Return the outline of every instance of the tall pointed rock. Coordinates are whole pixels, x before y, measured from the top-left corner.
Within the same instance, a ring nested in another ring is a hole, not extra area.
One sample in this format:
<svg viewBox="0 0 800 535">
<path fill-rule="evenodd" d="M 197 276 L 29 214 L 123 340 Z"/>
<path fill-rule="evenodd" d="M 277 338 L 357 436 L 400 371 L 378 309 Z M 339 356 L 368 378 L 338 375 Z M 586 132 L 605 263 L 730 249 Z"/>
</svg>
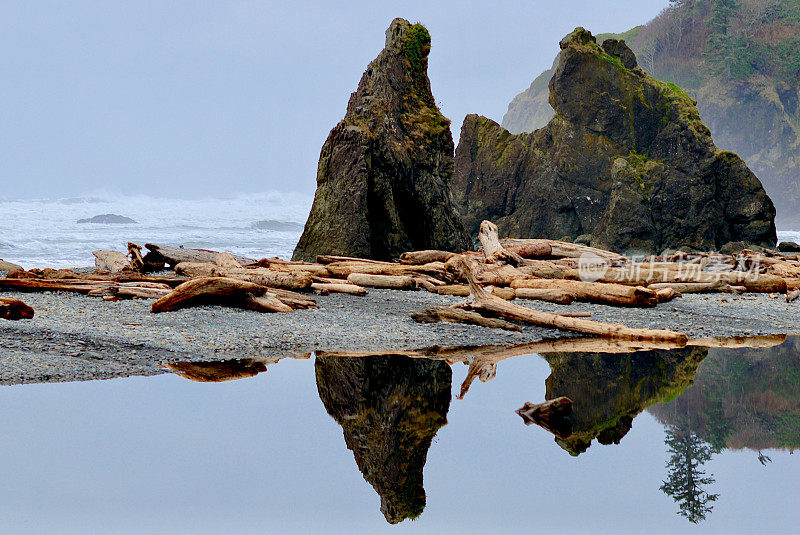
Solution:
<svg viewBox="0 0 800 535">
<path fill-rule="evenodd" d="M 468 247 L 469 239 L 450 196 L 454 146 L 448 120 L 440 112 L 431 93 L 427 70 L 430 36 L 424 26 L 398 18 L 393 21 L 387 31 L 385 48 L 367 68 L 355 93 L 351 95 L 345 117 L 330 133 L 322 149 L 318 166 L 316 195 L 304 232 L 294 252 L 294 260 L 313 260 L 318 254 L 335 254 L 390 260 L 409 250 L 436 249 L 460 251 Z"/>
</svg>

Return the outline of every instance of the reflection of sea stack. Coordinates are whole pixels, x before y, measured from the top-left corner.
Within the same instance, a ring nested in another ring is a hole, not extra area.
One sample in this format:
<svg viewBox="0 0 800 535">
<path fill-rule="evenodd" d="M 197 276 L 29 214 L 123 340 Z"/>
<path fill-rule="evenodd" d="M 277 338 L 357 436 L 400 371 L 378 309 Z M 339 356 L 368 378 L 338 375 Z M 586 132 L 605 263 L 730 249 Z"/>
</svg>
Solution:
<svg viewBox="0 0 800 535">
<path fill-rule="evenodd" d="M 618 444 L 631 428 L 633 418 L 650 405 L 670 400 L 690 386 L 697 366 L 706 357 L 708 349 L 694 347 L 674 350 L 655 350 L 623 355 L 618 354 L 586 353 L 552 354 L 545 357 L 550 365 L 552 374 L 546 380 L 546 399 L 550 400 L 564 396 L 572 401 L 571 412 L 567 413 L 560 425 L 546 425 L 556 436 L 556 442 L 573 456 L 585 452 L 595 437 L 602 444 Z"/>
<path fill-rule="evenodd" d="M 438 429 L 447 423 L 446 417 L 450 404 L 452 372 L 444 362 L 410 358 L 402 356 L 376 356 L 361 358 L 318 357 L 315 362 L 316 376 L 319 395 L 328 413 L 342 426 L 347 447 L 353 451 L 356 462 L 364 477 L 381 497 L 381 510 L 389 523 L 397 523 L 405 519 L 419 517 L 425 506 L 425 492 L 423 486 L 423 469 L 431 442 Z"/>
</svg>

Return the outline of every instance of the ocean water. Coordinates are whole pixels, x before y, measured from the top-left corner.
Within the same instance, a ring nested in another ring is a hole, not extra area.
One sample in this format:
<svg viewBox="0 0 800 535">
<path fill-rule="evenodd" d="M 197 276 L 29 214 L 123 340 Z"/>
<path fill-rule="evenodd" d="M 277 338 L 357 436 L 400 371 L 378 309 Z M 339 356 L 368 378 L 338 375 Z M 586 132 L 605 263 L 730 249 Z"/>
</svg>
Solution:
<svg viewBox="0 0 800 535">
<path fill-rule="evenodd" d="M 277 192 L 266 192 L 225 198 L 188 200 L 103 194 L 56 200 L 0 200 L 0 258 L 19 264 L 28 269 L 35 267 L 74 267 L 95 265 L 92 251 L 105 249 L 125 251 L 128 240 L 140 244 L 150 243 L 227 251 L 257 259 L 272 256 L 289 257 L 300 236 L 313 199 L 311 195 Z M 116 224 L 76 223 L 81 219 L 109 213 L 125 216 L 135 220 L 136 224 Z"/>
<path fill-rule="evenodd" d="M 225 198 L 187 200 L 138 196 L 123 196 L 104 193 L 64 199 L 34 200 L 0 200 L 0 259 L 19 264 L 28 269 L 36 267 L 78 267 L 94 265 L 93 250 L 126 250 L 128 240 L 140 244 L 150 243 L 227 251 L 256 259 L 275 256 L 289 258 L 299 238 L 313 200 L 311 195 L 273 191 Z M 135 219 L 136 224 L 116 224 L 76 223 L 80 219 L 111 213 Z M 800 241 L 800 231 L 779 231 L 779 241 Z"/>
</svg>

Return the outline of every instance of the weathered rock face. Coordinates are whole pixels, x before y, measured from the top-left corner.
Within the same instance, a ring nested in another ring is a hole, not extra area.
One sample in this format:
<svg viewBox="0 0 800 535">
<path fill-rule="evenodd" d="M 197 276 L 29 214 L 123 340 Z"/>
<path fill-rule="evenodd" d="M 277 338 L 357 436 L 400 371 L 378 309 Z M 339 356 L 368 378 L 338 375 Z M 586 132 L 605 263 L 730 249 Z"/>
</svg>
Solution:
<svg viewBox="0 0 800 535">
<path fill-rule="evenodd" d="M 430 37 L 424 26 L 396 18 L 387 30 L 385 48 L 366 70 L 355 93 L 351 96 L 345 117 L 331 132 L 322 149 L 318 169 L 315 200 L 303 234 L 294 252 L 294 259 L 313 260 L 317 254 L 337 254 L 379 259 L 392 259 L 409 250 L 429 249 L 462 250 L 468 245 L 468 238 L 450 197 L 450 184 L 453 172 L 453 143 L 448 120 L 438 111 L 427 75 L 427 60 L 430 49 Z"/>
<path fill-rule="evenodd" d="M 353 453 L 359 469 L 381 498 L 381 511 L 389 523 L 397 523 L 407 518 L 417 518 L 425 508 L 426 498 L 423 486 L 423 470 L 432 440 L 439 428 L 446 424 L 451 394 L 452 373 L 448 365 L 442 361 L 416 359 L 403 356 L 380 356 L 356 358 L 318 357 L 315 362 L 318 392 L 327 412 L 342 426 L 346 445 Z"/>
<path fill-rule="evenodd" d="M 516 237 L 574 238 L 589 233 L 592 245 L 619 251 L 659 252 L 664 249 L 685 246 L 700 249 L 716 249 L 733 240 L 774 247 L 776 240 L 774 206 L 756 177 L 737 155 L 717 149 L 692 100 L 679 87 L 652 79 L 636 65 L 636 58 L 623 41 L 606 40 L 601 48 L 590 33 L 580 27 L 562 41 L 556 67 L 549 84 L 551 105 L 557 113 L 544 128 L 528 134 L 513 135 L 489 119 L 471 114 L 465 119 L 455 161 L 454 195 L 470 232 L 476 232 L 481 219 L 495 220 L 503 234 Z"/>
</svg>

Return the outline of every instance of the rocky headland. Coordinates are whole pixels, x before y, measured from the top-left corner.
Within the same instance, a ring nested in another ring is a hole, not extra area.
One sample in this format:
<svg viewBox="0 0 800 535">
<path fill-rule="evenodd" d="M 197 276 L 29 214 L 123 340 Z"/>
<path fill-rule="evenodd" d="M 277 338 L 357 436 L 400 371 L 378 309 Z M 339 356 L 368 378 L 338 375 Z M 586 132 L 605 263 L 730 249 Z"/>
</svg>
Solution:
<svg viewBox="0 0 800 535">
<path fill-rule="evenodd" d="M 598 34 L 597 41 L 602 42 L 602 36 L 625 40 L 638 57 L 644 69 L 658 79 L 676 83 L 698 102 L 697 107 L 703 121 L 710 129 L 717 145 L 740 155 L 761 181 L 777 208 L 776 222 L 780 228 L 796 228 L 800 221 L 800 105 L 800 49 L 797 35 L 800 28 L 800 3 L 780 0 L 765 0 L 757 2 L 726 2 L 722 0 L 684 0 L 673 3 L 653 20 L 621 34 Z M 549 103 L 548 83 L 556 66 L 536 77 L 530 87 L 512 99 L 501 125 L 514 134 L 533 131 L 545 126 L 555 113 Z"/>
<path fill-rule="evenodd" d="M 541 237 L 576 240 L 620 252 L 659 252 L 668 248 L 719 249 L 732 242 L 775 247 L 774 206 L 758 179 L 737 155 L 717 148 L 697 111 L 696 102 L 676 85 L 655 80 L 639 67 L 635 56 L 623 40 L 609 39 L 599 45 L 589 32 L 580 27 L 563 39 L 549 87 L 549 102 L 556 114 L 547 125 L 536 132 L 514 135 L 490 119 L 474 115 L 466 116 L 456 154 L 453 191 L 468 230 L 474 233 L 484 218 L 497 222 L 502 234 L 514 237 Z"/>
</svg>

